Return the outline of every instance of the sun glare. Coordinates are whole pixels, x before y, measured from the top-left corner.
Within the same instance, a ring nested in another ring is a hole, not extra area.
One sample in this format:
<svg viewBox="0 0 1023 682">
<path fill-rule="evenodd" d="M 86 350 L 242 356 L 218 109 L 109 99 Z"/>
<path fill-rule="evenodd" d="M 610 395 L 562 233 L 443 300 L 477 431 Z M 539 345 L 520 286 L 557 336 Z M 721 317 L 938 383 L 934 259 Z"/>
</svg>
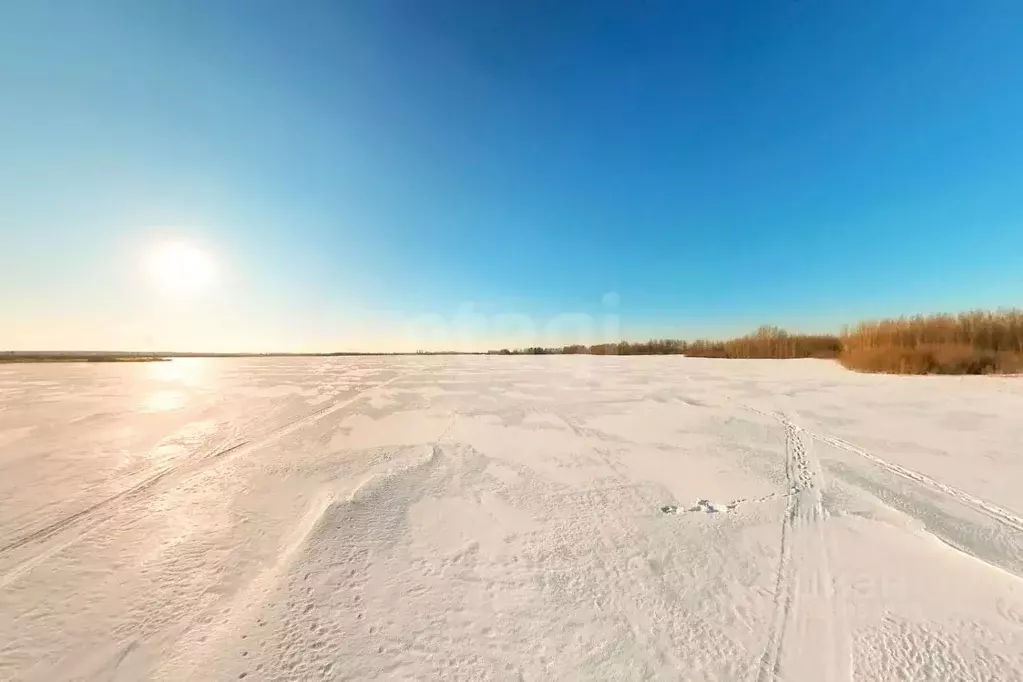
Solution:
<svg viewBox="0 0 1023 682">
<path fill-rule="evenodd" d="M 159 287 L 168 294 L 177 295 L 187 295 L 196 293 L 209 285 L 217 274 L 216 265 L 211 255 L 202 249 L 183 243 L 176 242 L 163 244 L 154 249 L 148 259 L 148 271 Z"/>
</svg>

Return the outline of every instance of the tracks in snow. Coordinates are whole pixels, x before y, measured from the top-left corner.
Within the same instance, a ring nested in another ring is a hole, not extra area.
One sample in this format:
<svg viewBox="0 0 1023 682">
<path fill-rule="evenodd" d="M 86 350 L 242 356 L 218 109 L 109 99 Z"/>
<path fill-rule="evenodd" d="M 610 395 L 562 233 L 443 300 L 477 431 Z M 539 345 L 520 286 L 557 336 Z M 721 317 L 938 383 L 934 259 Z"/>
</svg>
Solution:
<svg viewBox="0 0 1023 682">
<path fill-rule="evenodd" d="M 31 542 L 44 540 L 74 525 L 119 502 L 128 500 L 145 493 L 172 474 L 185 474 L 199 469 L 249 444 L 245 441 L 220 449 L 202 458 L 198 461 L 171 466 L 160 470 L 128 488 L 83 509 L 19 537 L 0 547 L 0 557 Z"/>
<path fill-rule="evenodd" d="M 965 492 L 957 488 L 939 482 L 923 474 L 887 461 L 839 438 L 823 434 L 808 432 L 813 438 L 831 446 L 860 456 L 894 474 L 951 497 L 957 501 L 982 513 L 1017 532 L 1023 532 L 1023 518 L 988 501 Z"/>
<path fill-rule="evenodd" d="M 850 638 L 845 628 L 844 604 L 836 593 L 828 562 L 826 515 L 821 504 L 823 487 L 820 468 L 809 447 L 815 441 L 856 455 L 895 475 L 949 498 L 990 518 L 1014 532 L 1023 532 L 1023 517 L 994 503 L 882 458 L 841 438 L 803 428 L 784 416 L 767 412 L 745 405 L 746 409 L 779 422 L 784 427 L 786 436 L 786 475 L 790 491 L 781 533 L 781 549 L 775 595 L 775 610 L 768 641 L 755 677 L 758 682 L 768 682 L 782 677 L 794 679 L 851 679 L 852 671 Z"/>
<path fill-rule="evenodd" d="M 950 497 L 962 504 L 973 509 L 1018 532 L 1023 532 L 1023 517 L 999 506 L 994 503 L 938 481 L 928 476 L 897 464 L 892 463 L 840 438 L 800 427 L 800 431 L 812 439 L 833 447 L 859 456 L 898 476 Z M 784 422 L 785 418 L 745 405 L 746 410 Z"/>
<path fill-rule="evenodd" d="M 0 559 L 27 545 L 44 542 L 68 530 L 79 529 L 73 536 L 44 548 L 39 552 L 18 562 L 0 575 L 0 589 L 6 587 L 31 568 L 90 534 L 99 526 L 115 517 L 120 506 L 143 497 L 158 487 L 197 472 L 226 459 L 241 456 L 268 445 L 353 404 L 371 391 L 385 387 L 413 373 L 407 372 L 365 388 L 347 399 L 333 402 L 328 405 L 252 440 L 245 440 L 216 450 L 212 453 L 194 460 L 169 466 L 149 475 L 126 489 L 80 510 L 27 533 L 0 546 Z"/>
<path fill-rule="evenodd" d="M 941 496 L 993 521 L 995 527 L 1000 526 L 1007 531 L 1007 539 L 1015 536 L 1016 540 L 1008 539 L 1009 546 L 1018 547 L 1020 534 L 1023 534 L 1023 517 L 992 502 L 936 480 L 924 474 L 888 461 L 866 450 L 835 436 L 806 431 L 810 437 L 831 447 L 854 454 L 876 465 L 883 470 L 916 485 L 921 489 Z M 1018 579 L 1023 579 L 1018 551 L 1011 551 L 1007 554 L 1001 554 L 997 551 L 990 552 L 979 546 L 973 546 L 954 533 L 950 535 L 947 527 L 924 516 L 916 516 L 926 532 L 950 548 L 996 569 L 1003 571 Z"/>
<path fill-rule="evenodd" d="M 837 595 L 830 567 L 822 495 L 823 485 L 820 468 L 809 447 L 802 428 L 782 415 L 768 415 L 780 422 L 785 432 L 786 478 L 789 487 L 781 530 L 779 563 L 775 586 L 774 609 L 767 642 L 755 674 L 756 682 L 768 682 L 782 678 L 830 681 L 852 679 L 851 645 L 844 615 L 844 607 Z"/>
</svg>

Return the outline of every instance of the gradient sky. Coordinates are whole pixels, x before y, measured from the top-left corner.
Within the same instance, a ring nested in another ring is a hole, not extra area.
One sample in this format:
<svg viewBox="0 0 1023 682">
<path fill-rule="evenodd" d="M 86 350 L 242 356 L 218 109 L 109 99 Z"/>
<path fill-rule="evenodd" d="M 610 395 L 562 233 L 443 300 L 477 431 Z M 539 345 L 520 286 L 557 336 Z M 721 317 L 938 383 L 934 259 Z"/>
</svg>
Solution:
<svg viewBox="0 0 1023 682">
<path fill-rule="evenodd" d="M 690 337 L 739 333 L 764 323 L 825 332 L 870 316 L 1021 304 L 1023 271 L 1023 3 L 1013 0 L 958 1 L 690 0 L 599 1 L 381 0 L 314 2 L 195 0 L 0 2 L 0 349 L 310 350 L 481 347 L 527 342 L 558 343 L 584 334 Z M 148 253 L 165 241 L 187 241 L 213 254 L 220 274 L 210 286 L 187 297 L 167 297 L 143 268 Z"/>
</svg>

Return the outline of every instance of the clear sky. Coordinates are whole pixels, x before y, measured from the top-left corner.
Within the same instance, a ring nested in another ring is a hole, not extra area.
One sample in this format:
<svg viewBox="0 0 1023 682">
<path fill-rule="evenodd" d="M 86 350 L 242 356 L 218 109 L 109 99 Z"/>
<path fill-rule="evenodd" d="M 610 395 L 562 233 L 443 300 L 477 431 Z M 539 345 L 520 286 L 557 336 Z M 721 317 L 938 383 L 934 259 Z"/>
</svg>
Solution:
<svg viewBox="0 0 1023 682">
<path fill-rule="evenodd" d="M 837 330 L 843 322 L 895 314 L 1020 304 L 1023 290 L 1023 3 L 1014 0 L 951 1 L 703 0 L 464 0 L 375 0 L 318 2 L 171 0 L 68 2 L 14 0 L 0 6 L 0 348 L 99 348 L 201 350 L 309 350 L 477 347 L 620 333 L 624 337 L 730 335 L 770 322 L 798 330 Z"/>
</svg>

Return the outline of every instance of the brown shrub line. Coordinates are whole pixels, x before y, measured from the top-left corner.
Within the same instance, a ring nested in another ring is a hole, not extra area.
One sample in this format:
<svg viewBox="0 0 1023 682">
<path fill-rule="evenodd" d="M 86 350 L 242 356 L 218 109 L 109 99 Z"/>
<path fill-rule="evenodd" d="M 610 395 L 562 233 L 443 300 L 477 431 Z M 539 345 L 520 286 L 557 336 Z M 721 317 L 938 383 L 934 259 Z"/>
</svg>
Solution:
<svg viewBox="0 0 1023 682">
<path fill-rule="evenodd" d="M 752 334 L 729 340 L 705 340 L 689 341 L 670 339 L 590 345 L 574 345 L 555 348 L 536 347 L 516 350 L 490 351 L 499 354 L 564 354 L 631 355 L 681 354 L 691 357 L 749 359 L 833 358 L 849 369 L 858 371 L 909 374 L 978 374 L 1023 372 L 1023 309 L 1003 309 L 995 311 L 972 311 L 956 315 L 940 314 L 865 322 L 843 329 L 841 335 L 791 334 L 777 327 L 764 326 Z"/>
<path fill-rule="evenodd" d="M 1004 309 L 993 311 L 974 310 L 956 315 L 946 314 L 922 315 L 866 322 L 842 331 L 842 350 L 839 360 L 845 367 L 859 371 L 910 374 L 968 374 L 1013 373 L 1023 371 L 1023 309 Z"/>
</svg>

